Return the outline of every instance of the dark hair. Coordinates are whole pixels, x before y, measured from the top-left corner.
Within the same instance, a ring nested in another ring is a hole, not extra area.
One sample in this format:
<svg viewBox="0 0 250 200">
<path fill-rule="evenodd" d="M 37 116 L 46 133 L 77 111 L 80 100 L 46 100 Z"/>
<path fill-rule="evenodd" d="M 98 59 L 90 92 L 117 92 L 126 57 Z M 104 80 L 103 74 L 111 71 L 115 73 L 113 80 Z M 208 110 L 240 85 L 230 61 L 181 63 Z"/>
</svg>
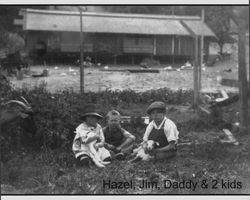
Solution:
<svg viewBox="0 0 250 200">
<path fill-rule="evenodd" d="M 120 113 L 119 112 L 115 110 L 112 110 L 108 112 L 106 116 L 107 120 L 108 119 L 112 116 L 116 116 L 120 117 Z"/>
</svg>

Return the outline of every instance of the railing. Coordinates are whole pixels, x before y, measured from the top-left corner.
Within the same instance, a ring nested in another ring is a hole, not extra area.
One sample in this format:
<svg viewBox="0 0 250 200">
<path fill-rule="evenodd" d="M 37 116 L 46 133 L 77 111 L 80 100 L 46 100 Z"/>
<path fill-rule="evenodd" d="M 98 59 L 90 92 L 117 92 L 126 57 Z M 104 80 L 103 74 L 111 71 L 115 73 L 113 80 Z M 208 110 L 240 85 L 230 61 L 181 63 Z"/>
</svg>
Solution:
<svg viewBox="0 0 250 200">
<path fill-rule="evenodd" d="M 147 117 L 134 117 L 134 118 L 130 116 L 121 116 L 121 123 L 131 123 L 132 121 L 132 119 L 141 119 L 139 120 L 143 121 L 144 124 L 149 124 L 150 120 L 149 117 L 145 116 Z"/>
</svg>

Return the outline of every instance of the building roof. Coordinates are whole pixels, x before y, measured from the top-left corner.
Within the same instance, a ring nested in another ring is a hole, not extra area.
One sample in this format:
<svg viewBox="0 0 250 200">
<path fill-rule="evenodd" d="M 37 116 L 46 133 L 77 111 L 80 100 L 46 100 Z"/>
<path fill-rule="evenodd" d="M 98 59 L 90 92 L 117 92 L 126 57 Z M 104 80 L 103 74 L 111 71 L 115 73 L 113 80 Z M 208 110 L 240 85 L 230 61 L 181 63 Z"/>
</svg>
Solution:
<svg viewBox="0 0 250 200">
<path fill-rule="evenodd" d="M 183 20 L 183 21 L 196 35 L 200 35 L 202 34 L 202 30 L 203 31 L 205 35 L 210 36 L 215 36 L 215 35 L 211 29 L 204 23 L 201 22 L 203 21 L 197 20 Z"/>
<path fill-rule="evenodd" d="M 188 29 L 184 27 L 181 21 L 185 22 L 193 31 L 194 33 L 201 34 L 201 29 L 198 28 L 202 23 L 199 16 L 173 16 L 157 15 L 135 14 L 126 14 L 106 13 L 82 12 L 83 32 L 100 33 L 112 33 L 135 34 L 160 35 L 190 35 Z M 23 25 L 23 30 L 50 31 L 59 31 L 80 32 L 80 16 L 79 12 L 66 11 L 46 10 L 22 9 L 20 14 L 24 16 L 22 20 L 15 20 L 15 24 Z M 208 26 L 204 22 L 203 26 L 204 36 L 210 36 L 215 37 L 215 35 Z"/>
</svg>

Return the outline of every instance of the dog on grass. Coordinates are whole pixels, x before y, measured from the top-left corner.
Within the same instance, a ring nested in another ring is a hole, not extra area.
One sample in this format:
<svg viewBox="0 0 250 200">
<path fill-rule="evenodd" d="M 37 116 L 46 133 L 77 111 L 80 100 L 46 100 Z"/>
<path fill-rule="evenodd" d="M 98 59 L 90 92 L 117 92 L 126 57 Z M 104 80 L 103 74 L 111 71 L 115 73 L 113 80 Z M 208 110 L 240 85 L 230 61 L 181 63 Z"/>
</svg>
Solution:
<svg viewBox="0 0 250 200">
<path fill-rule="evenodd" d="M 141 143 L 139 147 L 133 150 L 132 156 L 136 156 L 131 160 L 129 161 L 131 162 L 135 162 L 143 160 L 144 161 L 149 161 L 154 159 L 154 156 L 150 155 L 150 151 L 151 152 L 160 145 L 159 144 L 159 143 L 152 140 L 149 140 L 146 142 Z"/>
</svg>

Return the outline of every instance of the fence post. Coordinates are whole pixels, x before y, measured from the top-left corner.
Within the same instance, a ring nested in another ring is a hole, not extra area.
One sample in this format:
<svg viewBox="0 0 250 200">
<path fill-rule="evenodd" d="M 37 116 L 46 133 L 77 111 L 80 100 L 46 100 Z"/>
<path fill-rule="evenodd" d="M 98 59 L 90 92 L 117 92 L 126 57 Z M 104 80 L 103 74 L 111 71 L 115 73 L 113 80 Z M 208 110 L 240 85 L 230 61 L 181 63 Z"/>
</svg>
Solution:
<svg viewBox="0 0 250 200">
<path fill-rule="evenodd" d="M 199 97 L 199 71 L 198 64 L 199 66 L 198 55 L 198 37 L 199 36 L 195 35 L 195 43 L 194 60 L 194 69 L 193 73 L 194 89 L 194 93 L 193 108 L 196 109 L 198 105 Z"/>
<path fill-rule="evenodd" d="M 248 87 L 247 77 L 246 62 L 246 32 L 244 27 L 240 22 L 239 24 L 239 30 L 238 49 L 238 67 L 239 65 L 238 72 L 239 87 L 240 103 L 240 132 L 243 133 L 247 133 L 248 131 L 248 92 L 249 94 Z"/>
<path fill-rule="evenodd" d="M 83 9 L 79 8 L 80 14 L 80 91 L 82 95 L 84 92 L 84 73 L 83 58 L 83 37 L 82 33 L 83 35 L 82 20 L 82 10 Z"/>
</svg>

